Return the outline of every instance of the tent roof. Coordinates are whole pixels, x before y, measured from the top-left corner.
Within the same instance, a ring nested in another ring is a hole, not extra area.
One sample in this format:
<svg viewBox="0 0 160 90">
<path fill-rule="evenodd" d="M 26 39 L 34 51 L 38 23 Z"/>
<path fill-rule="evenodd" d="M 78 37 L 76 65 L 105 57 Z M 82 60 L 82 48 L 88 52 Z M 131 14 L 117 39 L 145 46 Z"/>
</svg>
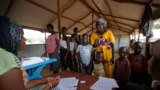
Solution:
<svg viewBox="0 0 160 90">
<path fill-rule="evenodd" d="M 73 29 L 74 27 L 78 27 L 80 35 L 81 34 L 86 33 L 90 34 L 92 30 L 92 29 L 96 29 L 95 28 L 94 22 L 97 17 L 104 17 L 107 21 L 108 25 L 112 28 L 114 34 L 117 35 L 128 34 L 134 31 L 139 25 L 144 9 L 147 0 L 59 0 L 60 2 L 61 22 L 61 27 L 65 26 L 68 29 L 68 33 L 73 33 Z M 6 16 L 15 19 L 21 23 L 24 27 L 29 28 L 35 28 L 39 30 L 44 30 L 46 26 L 48 23 L 52 23 L 54 26 L 56 31 L 58 31 L 58 15 L 57 4 L 57 0 L 5 0 L 0 0 L 0 15 Z M 160 0 L 155 0 L 152 4 L 153 10 L 155 10 L 160 7 Z M 93 28 L 92 28 L 92 24 L 93 24 Z"/>
</svg>

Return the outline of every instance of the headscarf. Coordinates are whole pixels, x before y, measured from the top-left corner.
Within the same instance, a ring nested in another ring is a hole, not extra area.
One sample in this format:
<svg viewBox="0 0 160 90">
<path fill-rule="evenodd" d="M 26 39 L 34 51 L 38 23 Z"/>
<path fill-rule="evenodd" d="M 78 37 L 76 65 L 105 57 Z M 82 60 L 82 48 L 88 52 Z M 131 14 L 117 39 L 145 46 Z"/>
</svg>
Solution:
<svg viewBox="0 0 160 90">
<path fill-rule="evenodd" d="M 96 21 L 96 23 L 103 24 L 105 28 L 107 25 L 106 19 L 105 21 L 103 18 L 102 18 L 97 18 Z"/>
<path fill-rule="evenodd" d="M 19 47 L 20 43 L 23 33 L 21 25 L 19 24 L 14 20 L 10 19 L 6 17 L 0 16 L 0 48 L 2 48 L 9 52 L 13 53 L 13 54 L 17 55 L 17 54 Z"/>
</svg>

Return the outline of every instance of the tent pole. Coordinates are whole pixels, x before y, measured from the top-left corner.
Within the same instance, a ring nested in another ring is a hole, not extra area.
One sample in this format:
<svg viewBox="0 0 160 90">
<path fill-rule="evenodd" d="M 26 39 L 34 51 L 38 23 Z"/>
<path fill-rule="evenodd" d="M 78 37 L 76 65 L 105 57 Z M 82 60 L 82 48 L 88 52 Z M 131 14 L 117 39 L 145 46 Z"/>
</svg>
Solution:
<svg viewBox="0 0 160 90">
<path fill-rule="evenodd" d="M 58 25 L 59 35 L 60 40 L 61 38 L 61 17 L 60 4 L 60 0 L 57 0 L 57 5 L 58 17 Z"/>
<path fill-rule="evenodd" d="M 136 42 L 136 31 L 134 31 L 134 39 Z"/>
<path fill-rule="evenodd" d="M 150 36 L 149 36 L 147 37 L 146 37 L 145 50 L 145 54 L 147 58 L 147 62 L 151 57 L 150 52 L 150 43 L 149 42 Z"/>
<path fill-rule="evenodd" d="M 119 35 L 118 44 L 118 50 L 120 47 L 121 39 L 121 35 Z"/>
<path fill-rule="evenodd" d="M 94 22 L 94 12 L 92 12 L 92 22 Z M 94 23 L 92 23 L 92 34 L 94 30 Z"/>
<path fill-rule="evenodd" d="M 138 31 L 138 41 L 140 41 L 140 28 Z"/>
</svg>

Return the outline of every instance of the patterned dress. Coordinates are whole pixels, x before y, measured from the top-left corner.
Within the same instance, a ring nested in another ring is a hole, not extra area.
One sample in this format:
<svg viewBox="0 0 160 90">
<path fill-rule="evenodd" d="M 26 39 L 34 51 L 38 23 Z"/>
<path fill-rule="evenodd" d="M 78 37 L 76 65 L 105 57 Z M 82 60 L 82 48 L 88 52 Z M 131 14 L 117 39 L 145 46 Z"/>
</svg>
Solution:
<svg viewBox="0 0 160 90">
<path fill-rule="evenodd" d="M 98 45 L 96 47 L 96 52 L 98 52 L 102 51 L 103 52 L 104 60 L 105 60 L 109 63 L 103 63 L 103 65 L 106 77 L 112 77 L 113 68 L 113 64 L 112 66 L 110 61 L 112 57 L 112 47 L 110 46 L 111 42 L 113 45 L 115 43 L 115 39 L 114 36 L 110 30 L 108 30 L 102 35 L 100 35 L 97 33 L 96 32 L 92 33 L 91 38 L 91 45 L 96 45 L 94 44 Z"/>
</svg>

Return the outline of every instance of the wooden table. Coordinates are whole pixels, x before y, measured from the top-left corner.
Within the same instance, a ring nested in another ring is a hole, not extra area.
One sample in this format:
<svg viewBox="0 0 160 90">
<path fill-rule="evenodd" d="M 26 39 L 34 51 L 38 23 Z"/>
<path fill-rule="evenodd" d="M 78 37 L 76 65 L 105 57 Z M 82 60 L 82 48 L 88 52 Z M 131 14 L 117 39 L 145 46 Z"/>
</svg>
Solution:
<svg viewBox="0 0 160 90">
<path fill-rule="evenodd" d="M 59 74 L 61 78 L 73 77 L 77 77 L 75 78 L 79 79 L 79 83 L 78 82 L 77 90 L 90 90 L 90 88 L 98 79 L 98 77 L 96 76 L 92 76 L 80 73 L 69 71 L 65 71 L 58 73 L 53 76 L 58 76 Z M 84 84 L 80 83 L 80 81 L 85 81 L 85 83 Z M 113 90 L 115 90 L 114 88 Z"/>
</svg>

